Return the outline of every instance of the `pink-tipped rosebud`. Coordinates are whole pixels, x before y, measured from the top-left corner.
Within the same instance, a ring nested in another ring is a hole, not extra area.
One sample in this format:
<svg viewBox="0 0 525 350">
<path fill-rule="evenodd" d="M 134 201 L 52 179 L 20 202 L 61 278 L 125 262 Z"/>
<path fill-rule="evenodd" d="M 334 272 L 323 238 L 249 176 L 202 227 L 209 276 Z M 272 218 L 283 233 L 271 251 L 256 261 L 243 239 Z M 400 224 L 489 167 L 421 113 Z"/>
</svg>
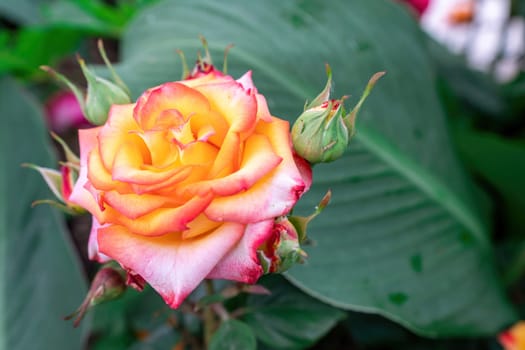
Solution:
<svg viewBox="0 0 525 350">
<path fill-rule="evenodd" d="M 327 71 L 328 79 L 325 87 L 321 93 L 310 103 L 305 105 L 305 110 L 299 117 L 292 127 L 292 140 L 296 153 L 313 164 L 324 162 L 331 162 L 341 157 L 345 151 L 351 138 L 355 132 L 355 120 L 358 112 L 364 101 L 377 81 L 385 72 L 376 73 L 370 80 L 361 98 L 351 112 L 347 114 L 343 104 L 346 97 L 344 97 L 339 100 L 330 99 L 330 94 L 332 74 L 330 69 L 327 65 Z"/>
<path fill-rule="evenodd" d="M 287 270 L 297 263 L 303 263 L 307 255 L 300 247 L 299 236 L 293 224 L 285 217 L 280 217 L 275 220 L 270 239 L 263 244 L 257 251 L 259 261 L 263 269 L 264 273 L 280 273 Z"/>
<path fill-rule="evenodd" d="M 190 71 L 186 62 L 183 52 L 179 50 L 177 51 L 182 60 L 183 68 L 182 80 L 186 80 L 200 78 L 208 76 L 208 77 L 217 78 L 225 77 L 227 72 L 227 54 L 231 46 L 231 45 L 226 48 L 225 53 L 223 71 L 218 70 L 214 65 L 209 51 L 208 44 L 205 38 L 202 35 L 200 38 L 205 52 L 203 58 L 199 52 L 198 58 L 192 70 Z"/>
<path fill-rule="evenodd" d="M 74 216 L 86 212 L 83 208 L 73 203 L 69 199 L 71 193 L 78 176 L 80 164 L 80 160 L 71 150 L 67 145 L 58 135 L 51 133 L 52 137 L 62 146 L 66 158 L 66 162 L 61 163 L 60 170 L 42 167 L 32 164 L 23 164 L 23 166 L 33 169 L 39 172 L 53 194 L 58 201 L 50 199 L 37 200 L 33 202 L 33 206 L 41 204 L 48 204 L 58 208 L 64 212 Z"/>
<path fill-rule="evenodd" d="M 313 107 L 304 111 L 294 124 L 292 130 L 292 138 L 295 151 L 306 160 L 313 164 L 324 162 L 331 162 L 341 157 L 346 149 L 349 141 L 349 133 L 343 119 L 345 113 L 343 104 L 343 100 L 331 100 L 325 102 L 319 106 Z"/>
<path fill-rule="evenodd" d="M 126 285 L 122 274 L 118 271 L 110 267 L 105 267 L 98 271 L 93 280 L 90 288 L 84 300 L 78 309 L 70 315 L 66 316 L 65 319 L 68 320 L 75 318 L 74 322 L 74 326 L 77 327 L 89 309 L 101 303 L 116 299 L 124 293 L 126 289 Z"/>
</svg>

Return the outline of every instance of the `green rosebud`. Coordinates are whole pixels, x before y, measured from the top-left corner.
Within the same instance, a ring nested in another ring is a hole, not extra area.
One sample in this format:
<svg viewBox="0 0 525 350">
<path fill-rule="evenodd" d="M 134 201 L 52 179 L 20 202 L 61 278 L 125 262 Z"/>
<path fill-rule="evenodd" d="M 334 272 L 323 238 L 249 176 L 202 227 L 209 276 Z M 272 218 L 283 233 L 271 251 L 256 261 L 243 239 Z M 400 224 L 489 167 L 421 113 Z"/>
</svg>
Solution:
<svg viewBox="0 0 525 350">
<path fill-rule="evenodd" d="M 50 73 L 69 88 L 74 94 L 78 101 L 87 120 L 95 125 L 101 125 L 105 123 L 108 117 L 110 107 L 114 104 L 127 104 L 131 102 L 129 90 L 117 74 L 108 59 L 101 41 L 99 41 L 99 51 L 108 69 L 112 76 L 113 81 L 108 80 L 98 76 L 89 69 L 82 58 L 78 57 L 78 61 L 87 82 L 87 90 L 85 96 L 80 88 L 79 88 L 64 76 L 55 71 L 49 67 L 43 65 L 41 68 Z"/>
<path fill-rule="evenodd" d="M 355 121 L 357 114 L 363 103 L 378 79 L 384 74 L 384 72 L 376 73 L 370 80 L 361 98 L 350 113 L 346 113 L 343 102 L 347 98 L 345 96 L 339 100 L 330 99 L 330 94 L 332 75 L 329 65 L 327 71 L 328 79 L 325 87 L 321 93 L 311 102 L 306 104 L 304 112 L 300 115 L 292 128 L 292 140 L 296 153 L 313 164 L 324 162 L 331 162 L 341 157 L 345 151 L 351 138 L 355 132 Z"/>
<path fill-rule="evenodd" d="M 322 105 L 308 109 L 302 113 L 293 126 L 292 131 L 292 142 L 297 153 L 312 164 L 324 162 L 330 162 L 341 157 L 347 147 L 349 140 L 349 133 L 343 118 L 345 114 L 342 100 L 337 101 L 335 100 L 326 101 Z"/>
</svg>

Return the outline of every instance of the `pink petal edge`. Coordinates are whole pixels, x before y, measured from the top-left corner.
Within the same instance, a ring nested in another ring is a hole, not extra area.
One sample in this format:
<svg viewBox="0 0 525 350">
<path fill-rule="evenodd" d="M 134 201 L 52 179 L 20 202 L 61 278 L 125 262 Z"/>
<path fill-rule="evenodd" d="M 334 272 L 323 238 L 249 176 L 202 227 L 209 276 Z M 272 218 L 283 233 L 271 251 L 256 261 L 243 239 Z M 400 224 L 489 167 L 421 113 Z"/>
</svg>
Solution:
<svg viewBox="0 0 525 350">
<path fill-rule="evenodd" d="M 121 226 L 110 226 L 99 229 L 98 234 L 99 249 L 103 253 L 117 261 L 124 267 L 141 276 L 161 295 L 170 307 L 177 308 L 183 301 L 202 281 L 242 237 L 244 225 L 233 223 L 225 223 L 211 233 L 194 239 L 183 240 L 174 235 L 167 235 L 160 237 L 145 237 L 132 234 Z"/>
<path fill-rule="evenodd" d="M 274 220 L 269 220 L 247 225 L 241 240 L 237 244 L 214 268 L 207 277 L 211 279 L 224 279 L 253 284 L 258 280 L 263 273 L 263 271 L 256 253 L 258 247 L 266 241 L 271 236 Z"/>
</svg>

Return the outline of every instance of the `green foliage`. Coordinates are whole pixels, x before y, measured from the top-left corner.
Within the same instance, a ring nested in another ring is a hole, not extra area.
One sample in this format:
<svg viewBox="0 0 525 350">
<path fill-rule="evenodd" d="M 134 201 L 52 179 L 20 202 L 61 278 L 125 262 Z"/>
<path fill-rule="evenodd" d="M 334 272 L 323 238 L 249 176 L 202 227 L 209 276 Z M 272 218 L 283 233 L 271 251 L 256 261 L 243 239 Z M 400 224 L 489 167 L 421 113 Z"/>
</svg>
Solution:
<svg viewBox="0 0 525 350">
<path fill-rule="evenodd" d="M 27 78 L 38 78 L 44 75 L 38 68 L 42 65 L 53 65 L 60 59 L 72 54 L 80 49 L 82 40 L 91 37 L 107 37 L 118 38 L 127 24 L 137 12 L 158 0 L 119 0 L 112 6 L 101 0 L 59 0 L 55 1 L 45 0 L 5 0 L 0 3 L 0 18 L 12 22 L 15 27 L 9 28 L 0 24 L 0 74 L 8 72 Z"/>
<path fill-rule="evenodd" d="M 45 166 L 55 166 L 55 161 L 45 131 L 42 114 L 35 102 L 13 79 L 5 77 L 0 80 L 0 114 L 2 118 L 0 158 L 3 166 L 0 178 L 0 349 L 18 350 L 35 349 L 79 349 L 83 341 L 81 330 L 75 329 L 61 318 L 77 309 L 86 291 L 85 282 L 78 262 L 73 255 L 63 220 L 57 212 L 46 206 L 30 207 L 33 200 L 51 195 L 46 185 L 35 171 L 20 166 L 26 161 Z"/>
<path fill-rule="evenodd" d="M 56 25 L 73 29 L 79 29 L 92 32 L 104 36 L 119 37 L 129 20 L 139 11 L 144 7 L 156 2 L 157 0 L 117 0 L 114 5 L 109 5 L 105 2 L 101 0 L 62 0 L 51 3 L 44 8 L 45 20 L 47 25 Z"/>
<path fill-rule="evenodd" d="M 271 1 L 248 4 L 240 0 L 219 4 L 212 1 L 166 1 L 138 16 L 123 35 L 121 72 L 135 96 L 147 88 L 180 76 L 173 54 L 175 49 L 181 49 L 191 58 L 200 46 L 197 36 L 202 33 L 207 39 L 214 57 L 221 57 L 221 51 L 232 41 L 236 46 L 229 53 L 230 73 L 237 76 L 253 68 L 255 84 L 268 100 L 272 113 L 292 121 L 298 116 L 305 99 L 312 99 L 325 82 L 323 64 L 328 61 L 334 73 L 335 95 L 358 94 L 370 76 L 376 71 L 387 70 L 387 76 L 381 80 L 365 105 L 357 124 L 357 134 L 345 156 L 336 163 L 315 168 L 315 185 L 300 203 L 300 208 L 308 213 L 329 187 L 335 194 L 326 212 L 312 223 L 310 238 L 315 241 L 314 247 L 307 248 L 310 258 L 306 265 L 292 269 L 287 277 L 309 294 L 338 307 L 382 314 L 420 333 L 434 336 L 492 334 L 515 318 L 504 296 L 494 267 L 486 214 L 478 205 L 479 198 L 453 152 L 444 117 L 434 86 L 434 70 L 425 51 L 425 42 L 416 24 L 399 8 L 387 1 L 331 1 L 287 2 Z"/>
<path fill-rule="evenodd" d="M 38 70 L 40 66 L 46 64 L 52 64 L 65 55 L 70 53 L 77 47 L 82 36 L 82 33 L 61 28 L 45 27 L 32 27 L 30 28 L 24 28 L 15 32 L 0 29 L 0 74 L 12 72 L 23 76 L 30 77 L 38 73 L 44 74 Z"/>
<path fill-rule="evenodd" d="M 175 329 L 173 323 L 181 314 L 167 308 L 160 296 L 148 287 L 143 292 L 139 293 L 132 289 L 128 290 L 122 298 L 110 303 L 102 304 L 94 309 L 92 333 L 93 334 L 92 349 L 97 350 L 111 349 L 118 350 L 168 349 L 174 346 L 180 339 L 180 333 Z"/>
<path fill-rule="evenodd" d="M 345 317 L 345 313 L 341 311 L 322 303 L 298 290 L 278 276 L 268 276 L 260 281 L 266 288 L 271 291 L 271 295 L 264 296 L 256 295 L 249 295 L 246 305 L 247 310 L 242 318 L 252 329 L 258 339 L 272 349 L 303 349 L 314 344 L 341 320 Z"/>
<path fill-rule="evenodd" d="M 240 321 L 231 319 L 223 322 L 212 338 L 209 347 L 210 350 L 256 350 L 256 340 L 253 331 L 244 323 Z"/>
</svg>

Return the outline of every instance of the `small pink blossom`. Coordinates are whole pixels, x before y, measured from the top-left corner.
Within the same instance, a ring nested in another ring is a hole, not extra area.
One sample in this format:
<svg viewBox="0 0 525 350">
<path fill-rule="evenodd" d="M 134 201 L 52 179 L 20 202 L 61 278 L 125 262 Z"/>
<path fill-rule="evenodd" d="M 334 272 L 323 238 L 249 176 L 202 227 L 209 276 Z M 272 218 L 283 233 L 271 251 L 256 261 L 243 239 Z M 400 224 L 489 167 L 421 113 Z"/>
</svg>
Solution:
<svg viewBox="0 0 525 350">
<path fill-rule="evenodd" d="M 73 128 L 78 128 L 84 126 L 88 126 L 89 124 L 85 118 L 80 105 L 72 92 L 66 91 L 60 91 L 49 98 L 45 104 L 46 110 L 46 118 L 49 126 L 54 132 L 61 133 Z"/>
</svg>

